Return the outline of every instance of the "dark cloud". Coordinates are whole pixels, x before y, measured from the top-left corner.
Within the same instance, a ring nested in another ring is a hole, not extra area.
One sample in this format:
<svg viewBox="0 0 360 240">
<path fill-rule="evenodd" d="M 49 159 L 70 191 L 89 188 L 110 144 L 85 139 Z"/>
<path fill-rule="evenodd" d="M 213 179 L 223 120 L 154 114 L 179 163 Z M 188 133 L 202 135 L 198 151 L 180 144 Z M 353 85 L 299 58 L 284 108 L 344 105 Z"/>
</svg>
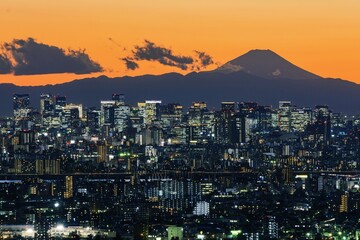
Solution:
<svg viewBox="0 0 360 240">
<path fill-rule="evenodd" d="M 96 72 L 100 72 L 104 69 L 99 64 L 90 59 L 89 55 L 83 50 L 70 50 L 66 51 L 58 47 L 36 42 L 33 38 L 29 38 L 25 40 L 16 39 L 9 43 L 5 43 L 4 46 L 11 56 L 14 62 L 13 71 L 14 75 L 28 75 L 39 74 L 62 73 L 67 73 L 84 74 Z"/>
<path fill-rule="evenodd" d="M 139 66 L 135 61 L 134 62 L 132 58 L 123 58 L 120 60 L 124 61 L 125 65 L 128 70 L 135 70 L 135 69 L 139 68 Z"/>
<path fill-rule="evenodd" d="M 7 74 L 12 72 L 12 64 L 9 58 L 4 54 L 0 54 L 0 74 Z"/>
<path fill-rule="evenodd" d="M 209 65 L 214 64 L 212 57 L 208 54 L 204 52 L 200 51 L 194 51 L 196 56 L 188 56 L 178 55 L 174 54 L 172 50 L 168 48 L 162 47 L 148 40 L 145 40 L 143 45 L 139 46 L 139 45 L 135 46 L 131 53 L 128 57 L 122 59 L 125 63 L 128 69 L 134 70 L 139 68 L 138 61 L 144 60 L 157 62 L 163 65 L 175 67 L 184 70 L 200 70 L 207 67 Z"/>
<path fill-rule="evenodd" d="M 197 55 L 198 60 L 199 60 L 201 68 L 202 67 L 207 67 L 209 65 L 214 64 L 214 62 L 211 56 L 204 52 L 199 51 L 195 51 L 195 52 Z"/>
<path fill-rule="evenodd" d="M 187 70 L 190 65 L 193 64 L 194 60 L 192 57 L 187 56 L 175 55 L 172 51 L 171 49 L 166 48 L 158 46 L 154 43 L 150 41 L 146 40 L 144 46 L 135 46 L 135 48 L 132 52 L 135 60 L 140 60 L 155 61 L 161 63 L 161 64 L 175 67 L 179 68 L 183 70 Z"/>
</svg>

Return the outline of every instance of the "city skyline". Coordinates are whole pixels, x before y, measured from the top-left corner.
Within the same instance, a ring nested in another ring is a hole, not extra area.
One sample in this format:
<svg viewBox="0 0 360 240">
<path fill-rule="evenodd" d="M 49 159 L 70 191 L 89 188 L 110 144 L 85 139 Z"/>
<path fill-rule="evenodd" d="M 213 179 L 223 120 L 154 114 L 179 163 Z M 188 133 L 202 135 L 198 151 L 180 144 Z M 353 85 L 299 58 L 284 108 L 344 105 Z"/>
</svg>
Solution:
<svg viewBox="0 0 360 240">
<path fill-rule="evenodd" d="M 45 2 L 37 1 L 4 1 L 1 11 L 0 20 L 5 23 L 0 41 L 11 45 L 15 39 L 26 40 L 32 37 L 36 43 L 59 48 L 66 51 L 84 49 L 90 59 L 101 66 L 102 71 L 84 74 L 65 73 L 26 75 L 1 74 L 0 81 L 22 85 L 35 85 L 54 84 L 89 77 L 104 75 L 111 77 L 128 75 L 135 76 L 146 74 L 162 74 L 168 72 L 178 72 L 185 74 L 198 69 L 188 68 L 184 70 L 177 67 L 165 65 L 156 60 L 149 61 L 143 60 L 138 61 L 139 68 L 127 71 L 125 59 L 132 56 L 137 47 L 146 47 L 146 39 L 156 46 L 168 50 L 175 56 L 196 58 L 199 52 L 212 57 L 213 63 L 204 66 L 199 70 L 211 70 L 253 49 L 271 49 L 303 68 L 323 77 L 337 77 L 359 83 L 360 73 L 356 68 L 359 51 L 357 43 L 360 37 L 357 33 L 359 19 L 358 12 L 360 4 L 354 1 L 339 2 L 335 1 L 299 2 L 295 3 L 279 0 L 270 2 L 260 1 L 228 1 L 224 2 L 214 1 L 181 2 L 165 1 L 148 2 L 144 1 L 88 1 L 84 3 L 80 1 Z"/>
</svg>

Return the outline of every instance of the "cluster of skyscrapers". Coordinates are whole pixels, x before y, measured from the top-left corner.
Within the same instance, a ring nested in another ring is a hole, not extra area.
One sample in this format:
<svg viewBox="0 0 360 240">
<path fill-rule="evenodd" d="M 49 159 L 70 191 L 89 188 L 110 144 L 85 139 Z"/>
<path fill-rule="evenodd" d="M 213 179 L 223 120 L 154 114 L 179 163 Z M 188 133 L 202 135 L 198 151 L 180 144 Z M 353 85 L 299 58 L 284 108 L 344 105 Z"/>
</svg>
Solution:
<svg viewBox="0 0 360 240">
<path fill-rule="evenodd" d="M 282 132 L 303 132 L 310 129 L 325 143 L 330 139 L 331 118 L 335 120 L 340 114 L 333 114 L 327 106 L 317 106 L 313 109 L 307 108 L 298 108 L 289 101 L 280 101 L 277 109 L 267 106 L 261 106 L 254 102 L 221 102 L 221 110 L 210 110 L 205 102 L 194 102 L 187 110 L 178 103 L 163 104 L 158 100 L 151 100 L 137 103 L 134 107 L 126 104 L 124 94 L 113 94 L 111 100 L 100 101 L 100 108 L 85 108 L 80 104 L 67 103 L 66 96 L 53 96 L 49 94 L 41 94 L 40 99 L 40 111 L 34 110 L 30 107 L 30 98 L 28 94 L 15 94 L 13 102 L 14 118 L 14 130 L 43 130 L 54 129 L 65 130 L 79 135 L 84 134 L 106 137 L 119 135 L 134 143 L 142 145 L 186 144 L 212 141 L 223 144 L 237 144 L 249 142 L 253 133 L 265 133 L 276 129 Z"/>
</svg>

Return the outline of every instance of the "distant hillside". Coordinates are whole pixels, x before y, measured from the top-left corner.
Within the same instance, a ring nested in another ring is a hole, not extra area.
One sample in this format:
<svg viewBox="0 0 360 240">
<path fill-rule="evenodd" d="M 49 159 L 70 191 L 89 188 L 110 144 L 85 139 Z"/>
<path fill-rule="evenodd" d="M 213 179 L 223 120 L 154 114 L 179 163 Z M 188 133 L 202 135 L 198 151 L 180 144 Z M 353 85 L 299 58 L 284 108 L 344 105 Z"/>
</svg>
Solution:
<svg viewBox="0 0 360 240">
<path fill-rule="evenodd" d="M 261 104 L 277 106 L 279 100 L 290 100 L 299 106 L 305 106 L 312 107 L 318 104 L 327 104 L 335 111 L 352 114 L 359 113 L 360 95 L 360 85 L 339 79 L 324 79 L 320 78 L 304 79 L 265 78 L 252 75 L 242 71 L 227 73 L 215 71 L 211 72 L 191 73 L 185 76 L 175 73 L 171 73 L 157 76 L 149 75 L 133 77 L 110 78 L 103 76 L 96 78 L 77 80 L 72 82 L 50 86 L 28 87 L 21 87 L 10 84 L 0 84 L 0 116 L 12 115 L 12 93 L 30 93 L 33 106 L 38 107 L 41 92 L 68 96 L 68 102 L 82 103 L 86 106 L 99 106 L 99 102 L 110 98 L 113 92 L 126 94 L 126 101 L 132 104 L 149 99 L 159 99 L 165 102 L 178 102 L 188 107 L 194 101 L 206 101 L 210 107 L 219 107 L 221 101 L 256 101 Z"/>
</svg>

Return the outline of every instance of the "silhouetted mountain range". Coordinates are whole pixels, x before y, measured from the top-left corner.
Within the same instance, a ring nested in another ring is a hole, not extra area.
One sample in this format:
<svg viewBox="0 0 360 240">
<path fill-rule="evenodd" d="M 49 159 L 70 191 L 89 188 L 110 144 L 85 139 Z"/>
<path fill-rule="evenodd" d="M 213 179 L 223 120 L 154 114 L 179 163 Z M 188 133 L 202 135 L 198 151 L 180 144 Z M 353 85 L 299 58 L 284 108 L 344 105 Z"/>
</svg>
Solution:
<svg viewBox="0 0 360 240">
<path fill-rule="evenodd" d="M 221 101 L 255 101 L 265 105 L 277 105 L 279 100 L 290 100 L 298 106 L 311 107 L 320 104 L 325 104 L 335 111 L 352 114 L 359 113 L 360 95 L 360 85 L 340 79 L 325 79 L 297 67 L 269 50 L 254 50 L 228 63 L 216 70 L 212 71 L 196 73 L 195 72 L 185 75 L 170 73 L 156 76 L 152 75 L 147 75 L 135 77 L 129 77 L 109 78 L 105 76 L 78 80 L 62 84 L 31 87 L 22 87 L 11 84 L 0 84 L 0 115 L 12 115 L 12 93 L 29 93 L 33 106 L 38 107 L 41 93 L 50 93 L 54 95 L 67 95 L 68 102 L 81 103 L 88 107 L 99 106 L 100 100 L 109 100 L 112 93 L 125 93 L 127 103 L 134 104 L 139 101 L 158 99 L 166 103 L 177 102 L 187 107 L 194 101 L 206 101 L 210 107 L 219 107 Z M 241 66 L 231 71 L 225 66 L 230 64 Z M 273 74 L 278 69 L 281 74 Z"/>
</svg>

